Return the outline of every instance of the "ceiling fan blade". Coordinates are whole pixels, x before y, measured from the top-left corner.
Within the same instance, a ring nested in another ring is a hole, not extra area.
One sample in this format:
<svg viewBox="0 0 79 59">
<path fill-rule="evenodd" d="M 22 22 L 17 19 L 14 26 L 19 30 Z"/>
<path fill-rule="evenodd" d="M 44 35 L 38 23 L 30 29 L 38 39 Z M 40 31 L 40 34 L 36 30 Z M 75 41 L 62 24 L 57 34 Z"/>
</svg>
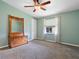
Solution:
<svg viewBox="0 0 79 59">
<path fill-rule="evenodd" d="M 33 0 L 35 5 L 37 4 L 41 4 L 39 2 L 39 0 Z"/>
<path fill-rule="evenodd" d="M 39 1 L 40 0 L 37 0 L 37 3 L 40 4 Z"/>
<path fill-rule="evenodd" d="M 48 4 L 52 3 L 50 2 L 52 1 L 48 1 L 40 4 L 43 5 L 41 6 Z"/>
<path fill-rule="evenodd" d="M 37 10 L 35 9 L 32 11 L 35 12 Z"/>
<path fill-rule="evenodd" d="M 37 4 L 37 0 L 33 0 L 35 5 Z"/>
<path fill-rule="evenodd" d="M 23 6 L 26 7 L 35 7 L 33 6 Z"/>
<path fill-rule="evenodd" d="M 42 7 L 40 7 L 41 9 L 45 11 L 46 9 Z"/>
</svg>

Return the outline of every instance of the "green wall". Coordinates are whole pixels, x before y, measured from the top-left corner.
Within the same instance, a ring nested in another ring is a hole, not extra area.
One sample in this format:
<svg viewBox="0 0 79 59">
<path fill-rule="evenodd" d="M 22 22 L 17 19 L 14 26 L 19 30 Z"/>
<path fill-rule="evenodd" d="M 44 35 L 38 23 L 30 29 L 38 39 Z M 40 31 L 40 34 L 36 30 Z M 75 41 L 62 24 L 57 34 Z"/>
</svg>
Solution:
<svg viewBox="0 0 79 59">
<path fill-rule="evenodd" d="M 79 45 L 79 10 L 75 10 L 77 11 L 66 12 L 61 14 L 49 16 L 48 17 L 40 18 L 37 20 L 38 26 L 36 27 L 38 28 L 37 31 L 38 36 L 37 34 L 38 38 L 43 38 L 44 34 L 43 36 L 43 22 L 44 18 L 47 19 L 52 19 L 54 17 L 60 17 L 60 21 L 61 19 L 60 23 L 61 27 L 60 28 L 60 33 L 61 39 L 60 37 L 62 43 L 63 42 L 68 43 L 75 44 Z"/>
<path fill-rule="evenodd" d="M 31 23 L 32 19 L 31 21 L 32 17 L 31 16 L 13 7 L 7 4 L 0 0 L 0 47 L 3 46 L 7 45 L 8 43 L 8 21 L 9 23 L 8 19 L 8 15 L 16 16 L 19 17 L 24 18 L 24 22 L 25 20 L 24 25 L 24 32 L 29 35 L 29 39 L 31 39 Z"/>
<path fill-rule="evenodd" d="M 18 21 L 14 19 L 13 18 L 12 25 L 12 32 L 23 32 L 22 27 L 23 23 Z"/>
<path fill-rule="evenodd" d="M 61 17 L 61 41 L 64 42 L 70 43 L 73 44 L 79 44 L 79 10 L 71 12 L 70 12 L 60 15 Z"/>
<path fill-rule="evenodd" d="M 39 39 L 43 39 L 43 35 L 44 37 L 43 33 L 44 21 L 45 20 L 39 19 L 37 21 L 37 38 Z"/>
</svg>

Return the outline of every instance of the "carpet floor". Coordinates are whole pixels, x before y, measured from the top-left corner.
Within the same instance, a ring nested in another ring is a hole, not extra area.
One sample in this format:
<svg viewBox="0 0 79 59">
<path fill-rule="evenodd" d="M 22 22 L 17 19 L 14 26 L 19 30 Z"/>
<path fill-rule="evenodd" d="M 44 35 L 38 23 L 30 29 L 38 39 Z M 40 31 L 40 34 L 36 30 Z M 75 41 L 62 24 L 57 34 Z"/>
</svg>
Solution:
<svg viewBox="0 0 79 59">
<path fill-rule="evenodd" d="M 34 40 L 30 42 L 29 43 L 15 48 L 7 49 L 0 50 L 0 59 L 79 59 L 79 48 L 70 46 L 68 46 L 56 43 L 51 43 L 43 41 L 35 40 Z"/>
</svg>

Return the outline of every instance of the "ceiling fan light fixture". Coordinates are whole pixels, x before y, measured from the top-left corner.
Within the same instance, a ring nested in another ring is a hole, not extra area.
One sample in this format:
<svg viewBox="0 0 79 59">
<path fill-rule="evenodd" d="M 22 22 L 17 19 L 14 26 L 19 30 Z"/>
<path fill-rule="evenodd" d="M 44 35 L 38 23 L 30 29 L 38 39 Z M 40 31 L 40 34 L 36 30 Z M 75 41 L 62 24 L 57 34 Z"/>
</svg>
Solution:
<svg viewBox="0 0 79 59">
<path fill-rule="evenodd" d="M 46 2 L 40 3 L 39 4 L 39 0 L 33 0 L 34 4 L 33 6 L 23 6 L 26 7 L 34 7 L 34 11 L 33 12 L 37 11 L 35 10 L 40 10 L 41 9 L 45 11 L 46 10 L 45 7 L 42 6 L 44 6 L 51 3 L 51 1 L 50 0 Z"/>
<path fill-rule="evenodd" d="M 42 6 L 34 6 L 36 7 L 34 8 L 39 10 L 41 7 Z"/>
</svg>

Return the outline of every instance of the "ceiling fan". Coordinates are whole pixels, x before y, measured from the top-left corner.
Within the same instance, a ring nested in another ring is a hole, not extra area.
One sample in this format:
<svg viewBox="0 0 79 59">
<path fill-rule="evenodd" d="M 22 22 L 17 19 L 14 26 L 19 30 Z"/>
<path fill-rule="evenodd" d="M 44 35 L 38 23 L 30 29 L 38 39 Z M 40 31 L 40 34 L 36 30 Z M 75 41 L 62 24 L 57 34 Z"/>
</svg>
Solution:
<svg viewBox="0 0 79 59">
<path fill-rule="evenodd" d="M 51 1 L 48 1 L 43 3 L 39 3 L 39 0 L 33 0 L 34 3 L 34 5 L 30 5 L 30 6 L 24 6 L 24 7 L 34 7 L 34 10 L 33 10 L 34 13 L 37 10 L 37 8 L 39 8 L 45 11 L 46 9 L 43 6 L 44 6 L 51 3 Z M 36 8 L 36 7 L 38 7 Z"/>
</svg>

